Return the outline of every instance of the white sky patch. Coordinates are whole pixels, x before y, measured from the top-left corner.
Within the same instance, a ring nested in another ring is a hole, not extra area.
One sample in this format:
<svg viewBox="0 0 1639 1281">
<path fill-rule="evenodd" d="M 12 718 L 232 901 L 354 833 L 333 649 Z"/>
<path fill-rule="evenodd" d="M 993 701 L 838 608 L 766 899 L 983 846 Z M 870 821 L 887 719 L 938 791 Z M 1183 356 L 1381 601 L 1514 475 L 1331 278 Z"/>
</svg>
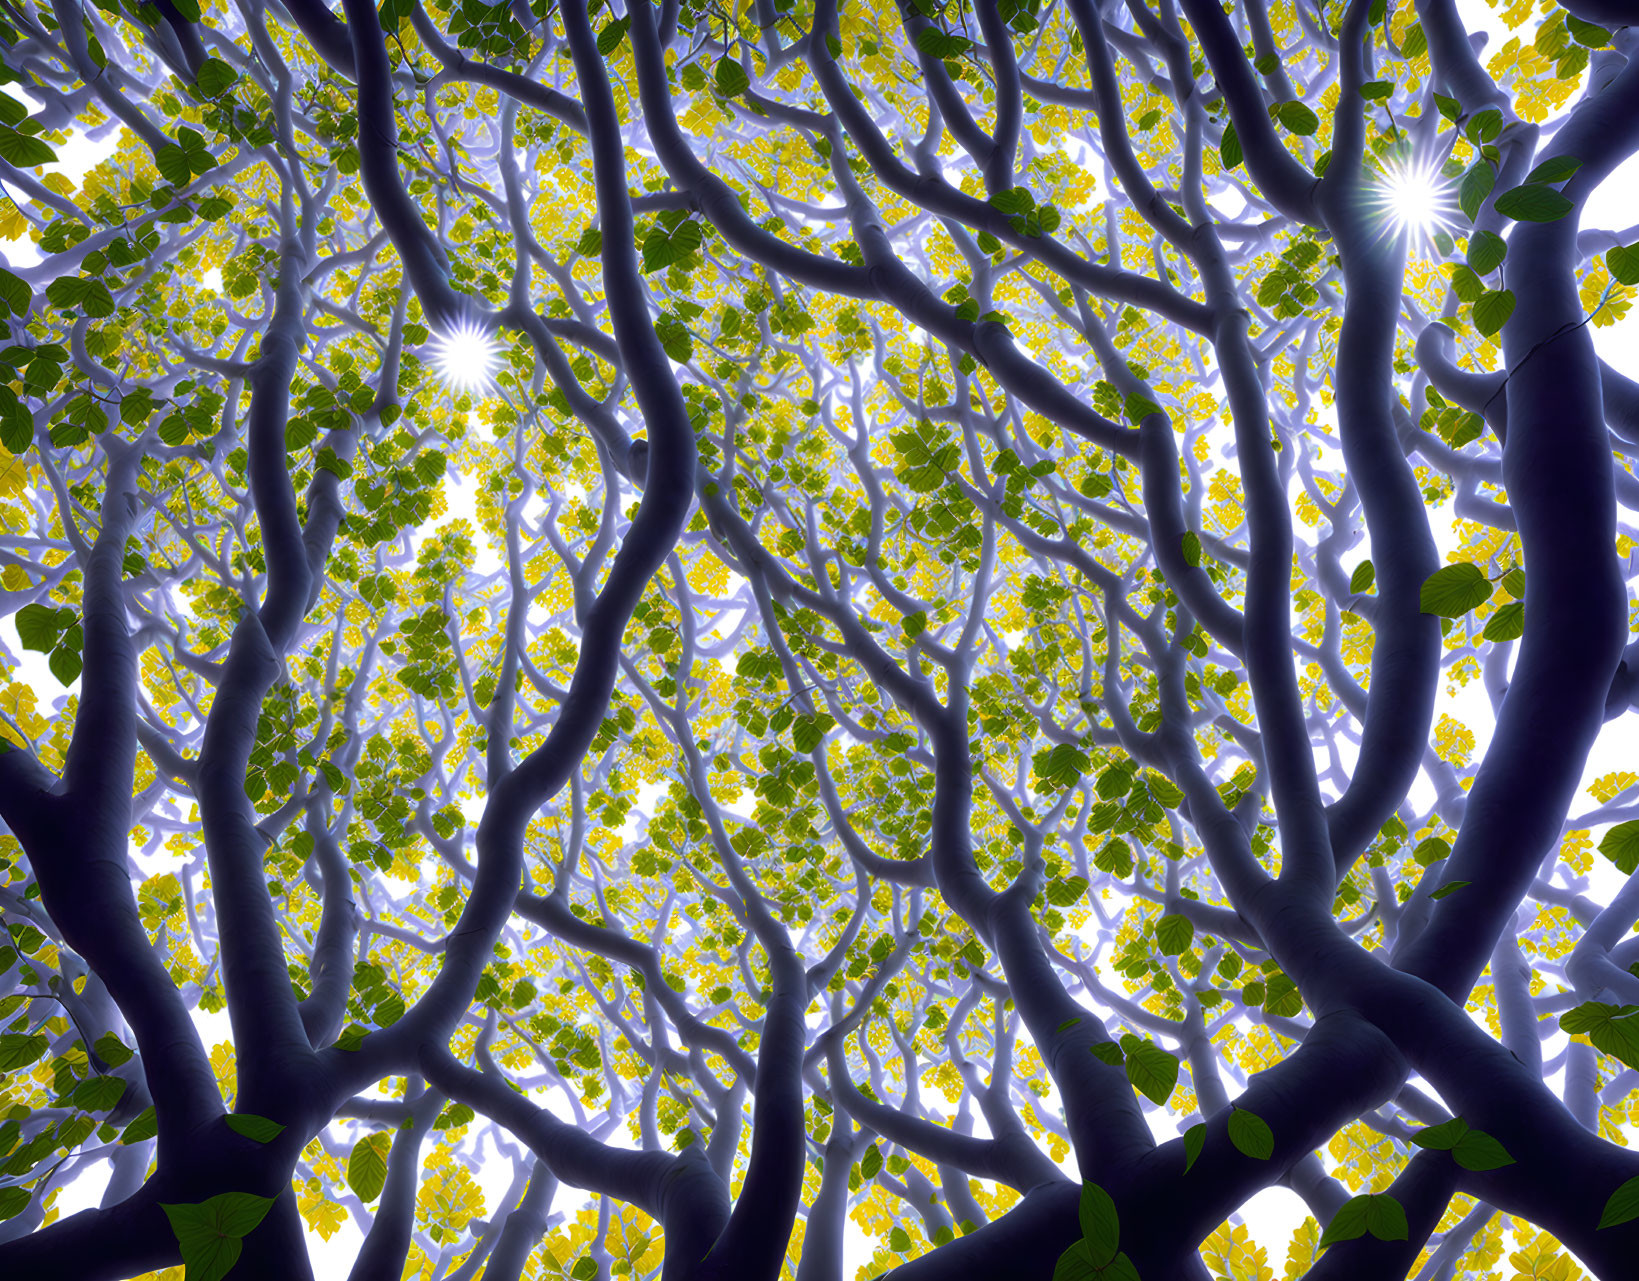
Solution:
<svg viewBox="0 0 1639 1281">
<path fill-rule="evenodd" d="M 1233 186 L 1226 186 L 1222 191 L 1213 193 L 1211 200 L 1212 209 L 1230 219 L 1236 219 L 1247 210 L 1247 202 L 1241 191 Z"/>
<path fill-rule="evenodd" d="M 113 154 L 116 148 L 117 132 L 111 130 L 98 140 L 84 134 L 73 135 L 64 143 L 55 147 L 58 158 L 57 164 L 42 167 L 44 173 L 62 173 L 78 187 L 86 172 Z M 0 240 L 0 251 L 10 268 L 36 266 L 42 259 L 37 246 L 26 237 Z M 13 193 L 4 183 L 0 183 L 0 191 L 9 199 Z M 7 91 L 16 97 L 21 91 L 16 84 L 10 84 Z M 41 104 L 31 103 L 37 109 Z"/>
<path fill-rule="evenodd" d="M 440 527 L 455 519 L 466 520 L 474 532 L 475 555 L 471 570 L 480 575 L 491 575 L 503 566 L 502 550 L 497 548 L 485 532 L 477 512 L 478 485 L 472 478 L 458 472 L 445 475 L 443 492 L 449 511 L 436 525 Z"/>
</svg>

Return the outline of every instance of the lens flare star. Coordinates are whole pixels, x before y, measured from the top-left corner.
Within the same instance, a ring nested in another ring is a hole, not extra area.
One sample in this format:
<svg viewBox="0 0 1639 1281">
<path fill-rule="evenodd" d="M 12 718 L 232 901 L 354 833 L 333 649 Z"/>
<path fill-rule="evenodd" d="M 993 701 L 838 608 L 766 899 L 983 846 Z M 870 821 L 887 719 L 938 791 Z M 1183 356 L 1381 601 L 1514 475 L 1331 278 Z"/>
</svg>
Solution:
<svg viewBox="0 0 1639 1281">
<path fill-rule="evenodd" d="M 1386 234 L 1404 238 L 1414 246 L 1428 243 L 1438 231 L 1454 224 L 1457 205 L 1454 187 L 1441 173 L 1441 166 L 1432 160 L 1403 156 L 1391 161 L 1374 183 L 1371 198 L 1375 210 L 1383 221 Z"/>
<path fill-rule="evenodd" d="M 490 387 L 499 359 L 499 348 L 490 330 L 480 322 L 463 320 L 434 335 L 429 344 L 431 359 L 440 378 L 449 385 L 462 392 L 480 392 Z"/>
</svg>

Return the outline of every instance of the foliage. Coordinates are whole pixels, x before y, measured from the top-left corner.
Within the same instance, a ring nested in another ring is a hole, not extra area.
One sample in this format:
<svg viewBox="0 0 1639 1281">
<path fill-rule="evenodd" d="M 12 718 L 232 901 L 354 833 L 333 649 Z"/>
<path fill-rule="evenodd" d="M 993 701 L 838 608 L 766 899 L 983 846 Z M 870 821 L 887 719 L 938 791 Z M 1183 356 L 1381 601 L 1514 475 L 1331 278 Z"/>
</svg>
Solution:
<svg viewBox="0 0 1639 1281">
<path fill-rule="evenodd" d="M 1574 1276 L 1566 1247 L 1604 1276 L 1639 1249 L 1639 1165 L 1629 1153 L 1639 1002 L 1638 774 L 1594 772 L 1639 694 L 1627 646 L 1639 395 L 1591 347 L 1639 289 L 1639 247 L 1582 220 L 1589 195 L 1639 144 L 1634 32 L 1598 21 L 1602 0 L 1507 6 L 1508 38 L 1482 63 L 1448 5 L 873 1 L 644 6 L 403 0 L 250 4 L 9 5 L 0 107 L 0 588 L 0 914 L 0 1275 L 92 1257 L 109 1277 L 182 1262 L 189 1278 L 308 1274 L 297 1225 L 359 1251 L 358 1276 L 841 1278 L 844 1267 L 873 1278 L 910 1261 L 965 1278 L 976 1233 L 1018 1278 L 1274 1277 L 1237 1208 L 1279 1181 L 1308 1200 L 1284 1275 L 1416 1275 L 1424 1266 Z M 1384 193 L 1413 178 L 1431 186 L 1426 228 Z M 69 1218 L 98 1173 L 107 1205 Z"/>
</svg>

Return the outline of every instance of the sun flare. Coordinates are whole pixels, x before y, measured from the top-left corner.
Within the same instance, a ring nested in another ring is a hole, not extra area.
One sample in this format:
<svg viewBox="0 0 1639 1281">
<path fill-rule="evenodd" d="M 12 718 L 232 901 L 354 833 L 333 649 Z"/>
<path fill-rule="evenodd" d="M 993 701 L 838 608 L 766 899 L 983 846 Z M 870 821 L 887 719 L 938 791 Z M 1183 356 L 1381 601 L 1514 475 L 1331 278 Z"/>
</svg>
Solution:
<svg viewBox="0 0 1639 1281">
<path fill-rule="evenodd" d="M 498 345 L 489 329 L 481 323 L 463 320 L 434 335 L 430 343 L 432 362 L 442 380 L 460 391 L 471 392 L 482 391 L 491 385 L 499 357 Z"/>
<path fill-rule="evenodd" d="M 1440 165 L 1430 160 L 1404 157 L 1391 161 L 1374 185 L 1373 201 L 1384 222 L 1387 234 L 1405 238 L 1414 245 L 1427 244 L 1438 231 L 1452 225 L 1457 207 L 1454 186 L 1441 174 Z"/>
</svg>

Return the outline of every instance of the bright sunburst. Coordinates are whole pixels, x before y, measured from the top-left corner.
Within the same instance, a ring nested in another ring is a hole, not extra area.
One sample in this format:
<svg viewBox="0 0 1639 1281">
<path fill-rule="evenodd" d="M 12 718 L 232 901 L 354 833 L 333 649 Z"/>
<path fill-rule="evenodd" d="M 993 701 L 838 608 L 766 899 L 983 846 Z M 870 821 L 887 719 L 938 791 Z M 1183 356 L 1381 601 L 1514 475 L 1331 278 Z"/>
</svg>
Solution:
<svg viewBox="0 0 1639 1281">
<path fill-rule="evenodd" d="M 1403 156 L 1390 161 L 1374 184 L 1371 201 L 1384 222 L 1386 234 L 1405 238 L 1414 245 L 1427 243 L 1436 232 L 1453 224 L 1457 205 L 1454 187 L 1441 173 L 1441 166 L 1431 159 Z"/>
<path fill-rule="evenodd" d="M 463 319 L 434 335 L 429 344 L 432 361 L 439 375 L 445 382 L 461 391 L 478 392 L 490 386 L 499 357 L 498 347 L 490 330 L 480 322 Z"/>
</svg>

